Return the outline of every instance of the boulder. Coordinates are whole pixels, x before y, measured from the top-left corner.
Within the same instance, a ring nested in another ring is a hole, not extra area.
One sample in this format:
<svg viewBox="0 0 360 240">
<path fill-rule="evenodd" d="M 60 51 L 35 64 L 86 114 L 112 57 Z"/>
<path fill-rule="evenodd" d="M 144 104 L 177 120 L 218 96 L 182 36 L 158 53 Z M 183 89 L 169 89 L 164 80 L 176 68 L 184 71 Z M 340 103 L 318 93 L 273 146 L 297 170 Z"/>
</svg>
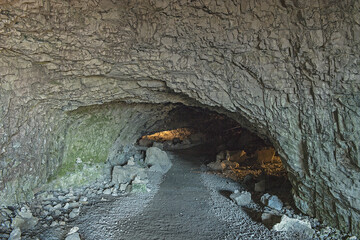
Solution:
<svg viewBox="0 0 360 240">
<path fill-rule="evenodd" d="M 283 204 L 281 200 L 275 195 L 271 195 L 267 193 L 263 195 L 260 200 L 263 204 L 269 207 L 281 211 L 283 207 Z"/>
<path fill-rule="evenodd" d="M 283 215 L 281 219 L 281 222 L 273 226 L 273 230 L 278 231 L 283 231 L 295 233 L 302 235 L 308 238 L 310 238 L 313 236 L 314 232 L 309 221 L 307 220 L 301 220 L 293 218 L 290 218 L 285 215 Z"/>
<path fill-rule="evenodd" d="M 125 184 L 130 182 L 137 176 L 138 176 L 142 179 L 148 178 L 144 168 L 134 165 L 126 165 L 124 166 L 114 166 L 112 173 L 112 182 L 116 184 Z"/>
<path fill-rule="evenodd" d="M 208 167 L 215 171 L 221 171 L 222 169 L 221 160 L 217 160 L 217 161 L 209 163 L 210 164 L 207 164 Z"/>
<path fill-rule="evenodd" d="M 160 149 L 156 147 L 151 147 L 146 150 L 146 154 L 145 163 L 149 166 L 151 171 L 163 172 L 164 173 L 168 171 L 171 168 L 172 164 L 168 156 L 165 151 L 163 151 Z"/>
<path fill-rule="evenodd" d="M 14 228 L 10 234 L 10 238 L 9 236 L 8 240 L 21 240 L 21 232 L 20 228 L 16 227 L 15 230 Z"/>
<path fill-rule="evenodd" d="M 109 155 L 107 161 L 111 167 L 113 166 L 126 164 L 130 157 L 134 156 L 137 152 L 137 151 L 134 146 L 130 145 L 126 145 L 124 146 L 119 143 L 118 145 L 114 144 L 116 145 L 111 149 L 110 150 Z"/>
<path fill-rule="evenodd" d="M 154 142 L 152 146 L 155 147 L 160 148 L 158 149 L 163 149 L 164 148 L 164 144 L 160 142 Z"/>
<path fill-rule="evenodd" d="M 23 231 L 29 230 L 34 228 L 38 222 L 38 218 L 34 217 L 29 209 L 23 207 L 16 215 L 14 219 L 12 221 L 11 227 L 14 228 L 20 228 L 22 232 Z"/>
<path fill-rule="evenodd" d="M 74 232 L 76 233 L 73 233 L 69 235 L 64 239 L 66 240 L 81 240 L 80 236 L 78 232 Z"/>
<path fill-rule="evenodd" d="M 234 190 L 236 191 L 230 195 L 230 197 L 237 205 L 242 206 L 249 205 L 247 204 L 251 203 L 251 193 L 250 193 L 246 191 L 239 192 L 238 190 Z"/>
</svg>

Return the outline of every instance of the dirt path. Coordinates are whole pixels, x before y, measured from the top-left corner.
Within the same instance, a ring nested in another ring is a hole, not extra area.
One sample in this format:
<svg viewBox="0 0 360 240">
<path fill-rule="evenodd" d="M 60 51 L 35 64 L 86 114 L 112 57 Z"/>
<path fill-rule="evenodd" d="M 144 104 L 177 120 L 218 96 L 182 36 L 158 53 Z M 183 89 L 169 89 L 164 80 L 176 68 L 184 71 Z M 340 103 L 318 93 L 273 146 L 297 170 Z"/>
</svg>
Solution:
<svg viewBox="0 0 360 240">
<path fill-rule="evenodd" d="M 170 239 L 170 240 L 207 239 L 292 239 L 283 234 L 270 231 L 261 224 L 253 221 L 244 211 L 225 196 L 224 192 L 231 192 L 242 187 L 235 182 L 216 175 L 208 174 L 201 170 L 202 157 L 183 153 L 170 156 L 174 165 L 167 173 L 159 187 L 161 175 L 155 175 L 150 178 L 151 193 L 131 194 L 125 197 L 109 197 L 108 201 L 98 201 L 89 206 L 83 208 L 79 218 L 63 229 L 53 229 L 42 233 L 39 239 L 63 239 L 69 229 L 73 226 L 78 226 L 82 238 L 86 240 L 112 239 L 137 240 Z"/>
<path fill-rule="evenodd" d="M 200 162 L 195 159 L 174 157 L 173 160 L 173 166 L 169 171 L 160 187 L 161 188 L 145 211 L 133 218 L 118 225 L 123 231 L 121 235 L 117 236 L 120 239 L 220 239 L 225 235 L 229 228 L 229 224 L 220 220 L 211 213 L 208 200 L 210 199 L 210 195 L 206 187 L 202 184 L 200 172 Z"/>
<path fill-rule="evenodd" d="M 286 239 L 284 236 L 270 231 L 260 224 L 254 222 L 237 206 L 224 196 L 220 194 L 220 189 L 232 191 L 239 187 L 235 182 L 231 183 L 227 180 L 218 176 L 206 176 L 208 183 L 204 184 L 204 173 L 200 170 L 201 162 L 201 158 L 191 155 L 172 155 L 173 166 L 166 175 L 157 192 L 151 201 L 144 206 L 137 206 L 144 210 L 135 215 L 114 220 L 114 218 L 104 217 L 107 213 L 103 212 L 97 219 L 97 223 L 92 224 L 88 221 L 84 221 L 79 225 L 81 234 L 86 240 L 95 239 L 116 239 L 137 240 L 168 239 L 175 240 L 179 239 L 183 240 L 188 239 Z M 134 209 L 135 200 L 129 207 L 123 206 L 117 209 L 119 211 Z M 109 214 L 115 210 L 107 207 Z M 214 188 L 208 185 L 213 182 Z M 85 215 L 81 219 L 86 219 Z M 112 216 L 116 217 L 116 213 Z"/>
</svg>

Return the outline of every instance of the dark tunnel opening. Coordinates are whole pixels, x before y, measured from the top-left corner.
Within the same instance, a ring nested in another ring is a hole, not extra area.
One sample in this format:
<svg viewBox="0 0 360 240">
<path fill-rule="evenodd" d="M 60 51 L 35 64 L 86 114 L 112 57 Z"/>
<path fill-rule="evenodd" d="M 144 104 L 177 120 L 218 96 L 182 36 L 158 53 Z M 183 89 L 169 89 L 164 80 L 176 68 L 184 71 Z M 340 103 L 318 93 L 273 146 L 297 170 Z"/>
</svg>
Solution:
<svg viewBox="0 0 360 240">
<path fill-rule="evenodd" d="M 261 138 L 254 133 L 246 129 L 239 123 L 223 114 L 200 108 L 179 105 L 169 113 L 168 118 L 161 127 L 156 130 L 144 133 L 135 143 L 141 148 L 156 147 L 166 151 L 183 154 L 206 156 L 202 163 L 207 166 L 210 173 L 222 175 L 235 181 L 240 182 L 246 186 L 248 190 L 252 192 L 254 199 L 259 200 L 265 191 L 279 196 L 282 200 L 290 205 L 294 206 L 291 191 L 291 185 L 287 178 L 287 173 L 279 155 L 268 139 Z"/>
</svg>

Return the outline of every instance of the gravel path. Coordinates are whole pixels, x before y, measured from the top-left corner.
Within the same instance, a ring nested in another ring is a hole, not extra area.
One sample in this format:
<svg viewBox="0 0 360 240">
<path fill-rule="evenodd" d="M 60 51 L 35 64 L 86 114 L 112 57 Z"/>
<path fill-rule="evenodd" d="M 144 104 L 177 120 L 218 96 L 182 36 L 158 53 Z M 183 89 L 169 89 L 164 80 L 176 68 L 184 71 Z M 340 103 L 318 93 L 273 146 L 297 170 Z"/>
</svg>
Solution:
<svg viewBox="0 0 360 240">
<path fill-rule="evenodd" d="M 183 155 L 170 155 L 173 165 L 161 183 L 161 176 L 156 174 L 150 177 L 151 192 L 132 194 L 126 197 L 110 198 L 106 201 L 99 201 L 83 208 L 78 219 L 65 228 L 49 230 L 41 234 L 40 239 L 63 239 L 69 229 L 73 226 L 78 226 L 82 237 L 87 240 L 110 239 L 143 240 L 162 239 L 181 240 L 190 239 L 297 239 L 277 232 L 271 231 L 261 224 L 254 221 L 239 207 L 227 198 L 227 193 L 236 189 L 241 190 L 241 186 L 231 180 L 215 175 L 208 174 L 202 170 L 201 165 L 204 158 L 183 153 Z"/>
</svg>

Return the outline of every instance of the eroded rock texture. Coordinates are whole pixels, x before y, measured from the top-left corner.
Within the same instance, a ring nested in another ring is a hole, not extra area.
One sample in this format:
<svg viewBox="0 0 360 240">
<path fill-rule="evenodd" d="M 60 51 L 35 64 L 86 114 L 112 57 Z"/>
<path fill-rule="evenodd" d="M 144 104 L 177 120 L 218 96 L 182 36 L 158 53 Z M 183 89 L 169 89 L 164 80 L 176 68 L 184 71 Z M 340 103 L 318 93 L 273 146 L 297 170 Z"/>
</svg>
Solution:
<svg viewBox="0 0 360 240">
<path fill-rule="evenodd" d="M 76 119 L 68 112 L 81 107 L 119 101 L 130 103 L 182 103 L 186 105 L 205 107 L 225 113 L 256 133 L 270 139 L 283 159 L 294 187 L 294 196 L 297 206 L 304 212 L 327 221 L 345 230 L 360 234 L 360 159 L 359 150 L 360 128 L 360 83 L 360 2 L 355 0 L 341 1 L 324 0 L 314 1 L 281 0 L 169 1 L 165 0 L 129 1 L 95 0 L 91 1 L 29 0 L 1 1 L 0 8 L 0 154 L 1 159 L 0 184 L 0 198 L 2 203 L 10 203 L 26 199 L 58 169 L 72 145 L 67 139 L 67 133 L 75 130 Z M 106 146 L 122 132 L 121 128 L 113 128 L 116 133 L 109 133 Z M 95 125 L 104 130 L 108 125 L 97 125 L 101 119 L 95 119 Z M 80 114 L 77 121 L 92 118 Z M 94 113 L 104 111 L 100 105 Z M 105 161 L 106 150 L 99 161 Z M 96 136 L 101 142 L 102 136 Z"/>
</svg>

